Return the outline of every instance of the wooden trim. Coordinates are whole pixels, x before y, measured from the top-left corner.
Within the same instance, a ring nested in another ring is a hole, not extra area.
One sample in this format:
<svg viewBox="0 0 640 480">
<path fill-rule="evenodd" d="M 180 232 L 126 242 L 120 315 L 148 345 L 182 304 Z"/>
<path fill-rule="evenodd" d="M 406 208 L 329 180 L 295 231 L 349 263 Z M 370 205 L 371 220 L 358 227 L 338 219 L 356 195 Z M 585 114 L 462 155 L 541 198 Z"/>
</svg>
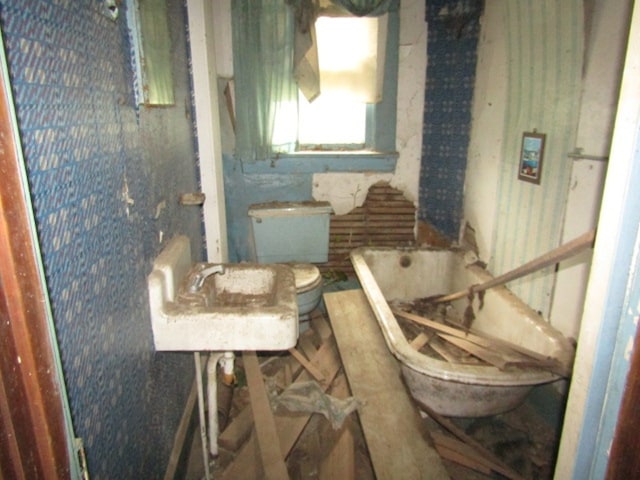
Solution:
<svg viewBox="0 0 640 480">
<path fill-rule="evenodd" d="M 637 433 L 640 428 L 640 417 L 637 413 L 640 399 L 640 328 L 635 334 L 634 346 L 631 356 L 630 366 L 622 399 L 615 432 L 613 437 L 606 475 L 606 480 L 612 480 L 624 478 L 634 478 L 640 470 L 640 457 L 637 452 L 640 445 L 640 438 Z"/>
<path fill-rule="evenodd" d="M 403 478 L 434 480 L 449 478 L 440 457 L 433 446 L 416 406 L 402 382 L 400 366 L 389 350 L 366 297 L 362 290 L 346 290 L 337 292 L 325 293 L 323 297 L 339 350 L 342 363 L 352 393 L 359 401 L 358 414 L 376 478 L 380 480 Z"/>
<path fill-rule="evenodd" d="M 0 192 L 0 478 L 24 479 L 51 479 L 68 478 L 70 474 L 62 396 L 56 376 L 56 367 L 49 334 L 47 299 L 42 287 L 35 240 L 32 235 L 30 205 L 21 179 L 22 161 L 12 127 L 14 123 L 9 94 L 3 87 L 0 96 L 0 177 L 2 181 Z"/>
</svg>

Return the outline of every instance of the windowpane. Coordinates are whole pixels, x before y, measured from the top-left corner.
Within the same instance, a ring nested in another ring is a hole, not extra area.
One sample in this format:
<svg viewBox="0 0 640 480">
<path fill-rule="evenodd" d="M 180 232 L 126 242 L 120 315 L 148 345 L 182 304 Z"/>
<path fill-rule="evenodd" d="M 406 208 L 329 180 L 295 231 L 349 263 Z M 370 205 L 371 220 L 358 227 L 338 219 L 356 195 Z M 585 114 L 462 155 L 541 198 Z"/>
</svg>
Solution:
<svg viewBox="0 0 640 480">
<path fill-rule="evenodd" d="M 379 48 L 380 34 L 386 34 L 386 28 L 379 28 L 381 22 L 376 18 L 338 17 L 319 17 L 315 24 L 319 58 L 321 94 L 310 104 L 300 92 L 299 96 L 298 137 L 300 145 L 353 145 L 364 146 L 366 137 L 366 123 L 367 103 L 379 102 L 381 95 L 378 74 Z"/>
<path fill-rule="evenodd" d="M 300 145 L 353 144 L 364 144 L 366 129 L 366 104 L 345 98 L 344 94 L 339 93 L 323 93 L 310 104 L 300 92 L 299 97 L 299 128 L 298 137 Z"/>
<path fill-rule="evenodd" d="M 319 17 L 315 24 L 317 38 L 321 93 L 337 92 L 349 94 L 350 98 L 363 102 L 375 103 L 380 99 L 377 84 L 378 28 L 379 22 L 377 18 L 337 17 Z"/>
</svg>

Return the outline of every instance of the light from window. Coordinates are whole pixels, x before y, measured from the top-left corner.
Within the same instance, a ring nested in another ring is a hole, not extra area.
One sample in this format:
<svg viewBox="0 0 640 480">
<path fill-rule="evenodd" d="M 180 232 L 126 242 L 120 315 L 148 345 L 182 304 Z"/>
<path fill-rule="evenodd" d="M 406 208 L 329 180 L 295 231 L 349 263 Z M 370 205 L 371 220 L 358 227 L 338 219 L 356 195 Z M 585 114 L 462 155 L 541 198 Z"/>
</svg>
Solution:
<svg viewBox="0 0 640 480">
<path fill-rule="evenodd" d="M 348 145 L 363 147 L 366 136 L 366 120 L 367 104 L 380 101 L 381 82 L 378 77 L 378 63 L 379 59 L 378 44 L 381 39 L 380 35 L 382 29 L 386 34 L 386 28 L 380 28 L 381 22 L 378 18 L 340 17 L 319 17 L 315 23 L 319 58 L 321 94 L 310 104 L 300 92 L 298 110 L 298 143 L 303 146 Z"/>
</svg>

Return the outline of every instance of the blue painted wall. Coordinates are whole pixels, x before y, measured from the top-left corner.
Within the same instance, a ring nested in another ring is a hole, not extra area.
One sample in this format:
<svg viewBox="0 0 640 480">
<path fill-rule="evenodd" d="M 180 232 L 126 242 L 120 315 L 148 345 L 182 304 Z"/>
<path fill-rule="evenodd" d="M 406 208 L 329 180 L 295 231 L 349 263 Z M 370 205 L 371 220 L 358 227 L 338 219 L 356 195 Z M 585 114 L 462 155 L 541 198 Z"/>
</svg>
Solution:
<svg viewBox="0 0 640 480">
<path fill-rule="evenodd" d="M 235 159 L 232 155 L 226 154 L 222 157 L 224 161 L 224 181 L 229 249 L 229 258 L 231 262 L 254 260 L 254 253 L 250 222 L 248 211 L 251 204 L 273 201 L 299 201 L 312 200 L 312 173 L 283 172 L 273 173 L 244 173 L 240 161 Z"/>
<path fill-rule="evenodd" d="M 202 252 L 200 216 L 198 209 L 181 209 L 177 202 L 179 193 L 197 190 L 184 4 L 180 0 L 168 0 L 176 101 L 175 107 L 138 110 L 134 105 L 128 40 L 123 10 L 116 23 L 100 15 L 100 2 L 93 0 L 0 0 L 0 16 L 39 236 L 75 430 L 84 439 L 92 479 L 160 479 L 166 467 L 175 432 L 193 377 L 191 354 L 154 353 L 149 317 L 146 281 L 152 261 L 168 238 L 181 232 L 190 235 L 194 252 Z"/>
<path fill-rule="evenodd" d="M 435 0 L 427 2 L 428 43 L 423 136 L 423 145 L 420 178 L 418 218 L 431 224 L 451 238 L 457 238 L 462 215 L 464 183 L 471 123 L 471 115 L 479 33 L 479 18 L 482 7 L 482 0 Z"/>
</svg>

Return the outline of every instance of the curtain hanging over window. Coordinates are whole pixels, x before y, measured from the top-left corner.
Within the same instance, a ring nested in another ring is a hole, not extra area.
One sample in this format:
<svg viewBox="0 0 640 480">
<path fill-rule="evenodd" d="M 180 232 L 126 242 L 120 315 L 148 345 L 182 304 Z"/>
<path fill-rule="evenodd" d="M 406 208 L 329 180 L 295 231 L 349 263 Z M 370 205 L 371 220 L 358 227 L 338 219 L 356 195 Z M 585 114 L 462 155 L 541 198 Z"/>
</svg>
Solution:
<svg viewBox="0 0 640 480">
<path fill-rule="evenodd" d="M 394 0 L 330 0 L 331 2 L 344 8 L 353 15 L 358 16 L 378 16 L 389 12 L 390 5 L 397 2 Z"/>
<path fill-rule="evenodd" d="M 319 14 L 330 16 L 382 16 L 393 8 L 397 8 L 398 0 L 285 0 L 293 7 L 295 18 L 294 64 L 294 75 L 301 91 L 310 103 L 320 94 L 320 70 L 318 62 L 318 55 L 315 28 L 314 24 Z"/>
<path fill-rule="evenodd" d="M 339 12 L 341 8 L 356 16 L 381 15 L 397 7 L 398 0 L 233 0 L 232 8 L 233 47 L 237 126 L 236 137 L 236 155 L 243 160 L 252 161 L 268 159 L 279 152 L 292 152 L 295 148 L 297 137 L 296 125 L 297 113 L 297 93 L 298 87 L 308 99 L 312 100 L 320 93 L 318 60 L 315 39 L 314 23 L 321 8 L 332 7 L 332 12 Z"/>
<path fill-rule="evenodd" d="M 294 25 L 292 12 L 283 0 L 233 0 L 232 5 L 232 13 L 234 72 L 236 91 L 236 117 L 237 121 L 236 142 L 236 153 L 242 160 L 249 161 L 263 160 L 271 157 L 278 152 L 293 151 L 298 133 L 290 127 L 287 131 L 277 130 L 276 125 L 294 125 L 297 117 L 297 87 L 293 74 L 293 47 Z M 288 116 L 295 121 L 287 121 Z"/>
</svg>

